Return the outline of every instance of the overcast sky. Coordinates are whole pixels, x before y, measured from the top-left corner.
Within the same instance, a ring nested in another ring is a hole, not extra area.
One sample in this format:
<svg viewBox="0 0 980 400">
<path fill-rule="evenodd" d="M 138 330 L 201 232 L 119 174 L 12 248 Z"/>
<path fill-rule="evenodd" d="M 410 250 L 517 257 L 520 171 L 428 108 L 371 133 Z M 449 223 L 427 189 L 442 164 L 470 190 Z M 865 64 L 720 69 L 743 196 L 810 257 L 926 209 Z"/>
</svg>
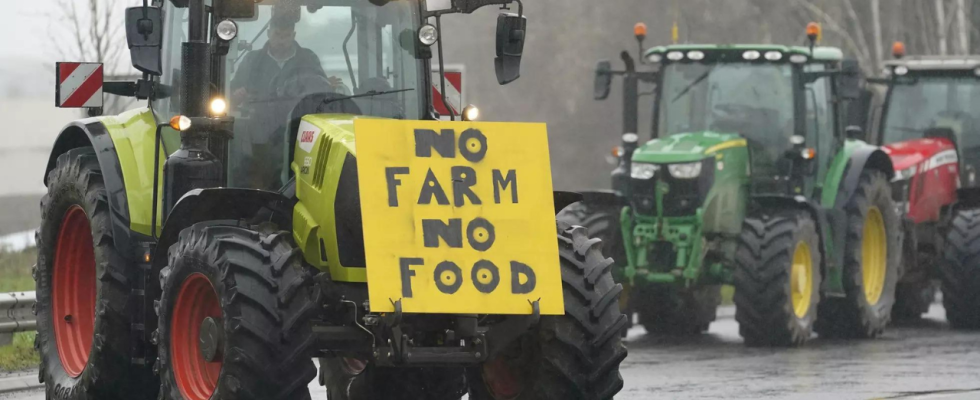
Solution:
<svg viewBox="0 0 980 400">
<path fill-rule="evenodd" d="M 95 61 L 93 60 L 61 60 L 52 38 L 61 41 L 74 40 L 67 30 L 60 28 L 58 19 L 51 17 L 59 12 L 55 0 L 0 0 L 3 7 L 4 22 L 0 26 L 0 97 L 29 97 L 46 96 L 53 91 L 54 62 L 59 61 Z M 126 5 L 136 0 L 118 0 L 117 11 L 112 20 L 121 27 L 124 21 L 122 12 Z M 69 0 L 78 2 L 79 6 L 84 7 L 81 0 Z"/>
</svg>

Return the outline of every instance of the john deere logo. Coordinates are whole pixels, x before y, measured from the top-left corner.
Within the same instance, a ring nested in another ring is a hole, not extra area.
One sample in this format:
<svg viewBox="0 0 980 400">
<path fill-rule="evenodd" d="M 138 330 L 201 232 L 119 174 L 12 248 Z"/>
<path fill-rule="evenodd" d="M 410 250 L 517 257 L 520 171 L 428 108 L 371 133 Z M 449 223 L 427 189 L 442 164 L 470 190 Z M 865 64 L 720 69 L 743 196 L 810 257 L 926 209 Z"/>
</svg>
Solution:
<svg viewBox="0 0 980 400">
<path fill-rule="evenodd" d="M 662 181 L 658 181 L 657 183 L 656 190 L 660 193 L 664 195 L 665 195 L 669 193 L 670 189 L 668 184 Z"/>
</svg>

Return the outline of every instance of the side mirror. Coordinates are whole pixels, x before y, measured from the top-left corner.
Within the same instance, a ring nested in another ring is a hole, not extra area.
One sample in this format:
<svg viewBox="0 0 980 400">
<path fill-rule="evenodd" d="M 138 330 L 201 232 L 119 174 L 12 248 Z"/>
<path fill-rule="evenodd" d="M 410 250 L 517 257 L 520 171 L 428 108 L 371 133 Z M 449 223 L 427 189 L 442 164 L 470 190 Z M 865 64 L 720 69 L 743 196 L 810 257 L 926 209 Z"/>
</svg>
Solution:
<svg viewBox="0 0 980 400">
<path fill-rule="evenodd" d="M 864 140 L 864 130 L 860 126 L 854 125 L 850 125 L 845 128 L 845 134 L 846 138 L 856 140 Z"/>
<path fill-rule="evenodd" d="M 605 100 L 609 96 L 611 88 L 612 78 L 613 78 L 612 73 L 611 62 L 607 60 L 602 60 L 597 63 L 595 72 L 594 95 L 594 100 Z"/>
<path fill-rule="evenodd" d="M 162 74 L 162 48 L 163 26 L 163 13 L 159 7 L 143 7 L 139 6 L 127 8 L 126 13 L 126 35 L 133 67 L 141 72 L 151 75 L 158 76 Z"/>
<path fill-rule="evenodd" d="M 842 98 L 851 100 L 861 98 L 862 88 L 861 82 L 864 76 L 857 61 L 852 59 L 847 59 L 842 62 L 842 71 L 840 77 L 840 94 Z"/>
<path fill-rule="evenodd" d="M 499 14 L 497 21 L 495 70 L 499 84 L 503 85 L 512 82 L 520 77 L 520 66 L 525 42 L 526 32 L 526 18 L 522 16 L 518 16 L 514 14 Z"/>
</svg>

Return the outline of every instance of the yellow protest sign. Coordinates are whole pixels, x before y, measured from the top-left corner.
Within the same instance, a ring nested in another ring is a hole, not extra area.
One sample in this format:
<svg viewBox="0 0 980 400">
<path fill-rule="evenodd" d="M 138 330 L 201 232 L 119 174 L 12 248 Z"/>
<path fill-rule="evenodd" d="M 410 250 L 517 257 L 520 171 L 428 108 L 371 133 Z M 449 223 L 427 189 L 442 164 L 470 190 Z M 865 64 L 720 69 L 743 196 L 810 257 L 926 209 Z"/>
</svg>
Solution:
<svg viewBox="0 0 980 400">
<path fill-rule="evenodd" d="M 532 310 L 531 302 L 539 300 L 541 314 L 564 314 L 546 126 L 542 124 L 473 122 L 406 121 L 372 119 L 356 119 L 355 137 L 370 303 L 373 312 L 394 312 L 393 303 L 400 300 L 405 313 L 529 314 Z"/>
</svg>

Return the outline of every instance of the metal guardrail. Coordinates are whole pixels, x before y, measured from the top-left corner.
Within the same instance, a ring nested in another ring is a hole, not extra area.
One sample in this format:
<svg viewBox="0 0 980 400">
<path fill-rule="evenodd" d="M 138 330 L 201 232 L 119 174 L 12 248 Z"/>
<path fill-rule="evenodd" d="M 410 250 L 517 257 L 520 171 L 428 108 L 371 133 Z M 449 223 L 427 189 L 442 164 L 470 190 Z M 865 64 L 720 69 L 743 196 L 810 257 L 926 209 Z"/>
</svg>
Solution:
<svg viewBox="0 0 980 400">
<path fill-rule="evenodd" d="M 27 331 L 32 331 L 36 329 L 36 323 L 33 309 L 36 299 L 35 292 L 26 292 L 0 293 L 0 346 L 8 345 L 12 343 L 13 333 Z"/>
</svg>

